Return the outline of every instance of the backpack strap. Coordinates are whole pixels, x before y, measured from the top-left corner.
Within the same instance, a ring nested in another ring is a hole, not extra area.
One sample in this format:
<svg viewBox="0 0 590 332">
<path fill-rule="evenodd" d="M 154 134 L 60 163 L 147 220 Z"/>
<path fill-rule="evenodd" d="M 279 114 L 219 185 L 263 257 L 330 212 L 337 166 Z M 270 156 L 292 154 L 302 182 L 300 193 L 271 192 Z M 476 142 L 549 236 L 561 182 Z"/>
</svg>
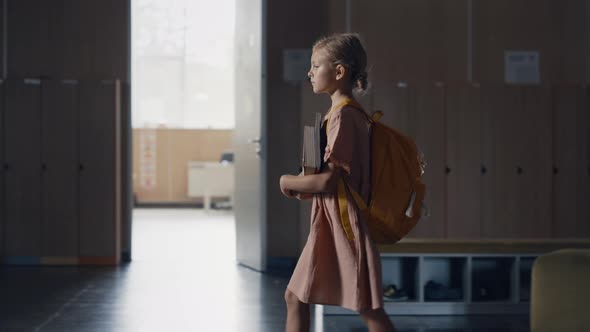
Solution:
<svg viewBox="0 0 590 332">
<path fill-rule="evenodd" d="M 340 218 L 343 228 L 349 240 L 354 240 L 354 236 L 352 229 L 348 212 L 348 202 L 346 194 L 346 188 L 348 188 L 357 205 L 363 213 L 368 213 L 368 207 L 364 200 L 350 185 L 346 184 L 343 177 L 340 177 L 338 181 L 338 203 Z M 326 124 L 326 131 L 327 133 L 332 111 L 346 105 L 350 105 L 366 114 L 368 120 L 372 123 L 373 119 L 367 115 L 362 106 L 355 101 L 348 99 L 332 108 L 328 113 L 328 118 Z"/>
</svg>

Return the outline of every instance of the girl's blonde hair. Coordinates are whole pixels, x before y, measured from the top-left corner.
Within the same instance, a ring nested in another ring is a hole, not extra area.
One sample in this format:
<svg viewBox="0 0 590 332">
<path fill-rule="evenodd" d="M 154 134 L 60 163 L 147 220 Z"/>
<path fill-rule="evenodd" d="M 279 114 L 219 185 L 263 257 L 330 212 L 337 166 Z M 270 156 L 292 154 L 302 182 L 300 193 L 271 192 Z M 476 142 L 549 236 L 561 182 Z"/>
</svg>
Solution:
<svg viewBox="0 0 590 332">
<path fill-rule="evenodd" d="M 368 86 L 368 75 L 366 70 L 367 62 L 367 55 L 358 35 L 354 33 L 337 33 L 318 39 L 313 46 L 313 50 L 324 50 L 326 56 L 333 66 L 340 64 L 350 72 L 350 77 L 355 88 L 362 91 L 366 90 Z"/>
</svg>

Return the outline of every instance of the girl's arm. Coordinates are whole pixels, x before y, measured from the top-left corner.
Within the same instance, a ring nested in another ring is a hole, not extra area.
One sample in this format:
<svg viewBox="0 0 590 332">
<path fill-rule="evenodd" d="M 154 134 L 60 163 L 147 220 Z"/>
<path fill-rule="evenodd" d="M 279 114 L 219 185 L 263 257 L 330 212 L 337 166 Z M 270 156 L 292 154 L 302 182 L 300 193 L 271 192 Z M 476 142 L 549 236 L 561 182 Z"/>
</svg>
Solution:
<svg viewBox="0 0 590 332">
<path fill-rule="evenodd" d="M 302 193 L 313 194 L 327 192 L 336 192 L 337 179 L 339 178 L 341 170 L 332 163 L 330 161 L 323 172 L 316 174 L 303 176 L 287 175 L 283 175 L 280 180 L 281 190 L 285 193 L 291 193 L 291 195 L 286 195 L 290 197 L 295 193 Z"/>
</svg>

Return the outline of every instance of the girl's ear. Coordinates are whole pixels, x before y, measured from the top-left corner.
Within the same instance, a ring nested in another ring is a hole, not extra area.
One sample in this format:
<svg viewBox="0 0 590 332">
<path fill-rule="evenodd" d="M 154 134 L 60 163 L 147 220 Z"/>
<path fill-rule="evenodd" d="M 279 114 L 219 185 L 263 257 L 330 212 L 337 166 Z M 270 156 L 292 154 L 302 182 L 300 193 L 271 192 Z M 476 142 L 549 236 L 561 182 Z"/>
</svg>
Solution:
<svg viewBox="0 0 590 332">
<path fill-rule="evenodd" d="M 337 64 L 335 70 L 336 68 L 336 80 L 340 80 L 340 79 L 344 78 L 344 77 L 346 73 L 346 69 L 343 65 L 339 64 Z"/>
</svg>

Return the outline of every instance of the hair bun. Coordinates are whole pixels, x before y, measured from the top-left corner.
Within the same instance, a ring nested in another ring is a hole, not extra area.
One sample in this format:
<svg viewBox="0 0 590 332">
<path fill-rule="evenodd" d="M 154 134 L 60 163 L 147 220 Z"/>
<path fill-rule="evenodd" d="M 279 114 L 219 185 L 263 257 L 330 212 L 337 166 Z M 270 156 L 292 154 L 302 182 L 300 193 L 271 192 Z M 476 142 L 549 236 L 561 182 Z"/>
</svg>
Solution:
<svg viewBox="0 0 590 332">
<path fill-rule="evenodd" d="M 363 91 L 367 89 L 368 83 L 368 79 L 367 81 L 368 75 L 366 71 L 362 72 L 357 74 L 355 79 L 356 83 L 358 89 L 363 90 Z"/>
</svg>

